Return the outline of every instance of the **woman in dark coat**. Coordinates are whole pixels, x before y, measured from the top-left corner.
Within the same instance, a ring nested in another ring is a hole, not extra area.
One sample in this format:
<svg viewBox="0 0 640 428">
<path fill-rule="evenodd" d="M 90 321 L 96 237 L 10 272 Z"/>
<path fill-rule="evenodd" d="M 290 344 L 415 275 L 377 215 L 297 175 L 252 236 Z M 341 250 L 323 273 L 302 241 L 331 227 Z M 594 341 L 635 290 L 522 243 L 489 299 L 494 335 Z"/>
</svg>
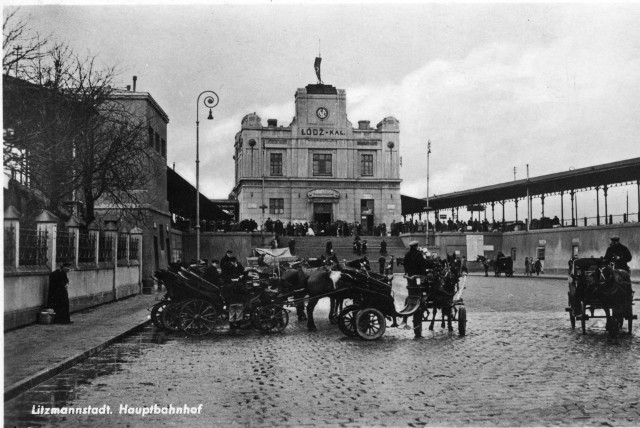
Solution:
<svg viewBox="0 0 640 428">
<path fill-rule="evenodd" d="M 69 300 L 67 288 L 69 283 L 67 275 L 71 265 L 68 263 L 64 263 L 61 267 L 50 274 L 49 279 L 48 304 L 47 306 L 55 311 L 54 323 L 67 324 L 71 323 L 69 311 Z"/>
</svg>

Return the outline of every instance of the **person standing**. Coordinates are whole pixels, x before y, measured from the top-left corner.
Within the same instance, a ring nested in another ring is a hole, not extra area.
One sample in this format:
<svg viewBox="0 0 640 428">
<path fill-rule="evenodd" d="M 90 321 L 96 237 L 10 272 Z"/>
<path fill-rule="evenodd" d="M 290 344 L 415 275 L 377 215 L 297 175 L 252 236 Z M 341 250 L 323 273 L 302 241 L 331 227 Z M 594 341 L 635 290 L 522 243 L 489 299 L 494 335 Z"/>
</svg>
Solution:
<svg viewBox="0 0 640 428">
<path fill-rule="evenodd" d="M 537 277 L 540 273 L 542 269 L 542 264 L 539 258 L 538 257 L 535 261 L 534 266 Z"/>
<path fill-rule="evenodd" d="M 69 272 L 71 265 L 70 263 L 63 263 L 60 268 L 56 270 L 49 275 L 48 307 L 55 311 L 54 323 L 63 324 L 69 324 L 73 323 L 70 318 L 69 308 L 70 308 L 69 302 L 68 289 L 69 280 L 67 274 Z"/>
<path fill-rule="evenodd" d="M 332 248 L 333 249 L 331 240 L 327 240 L 326 244 L 325 249 L 327 256 L 330 256 L 332 252 Z"/>
<path fill-rule="evenodd" d="M 379 273 L 383 275 L 384 275 L 385 271 L 386 263 L 386 259 L 382 254 L 379 258 L 378 263 L 379 261 Z"/>
<path fill-rule="evenodd" d="M 384 254 L 383 255 L 387 253 L 387 244 L 385 240 L 383 239 L 382 238 L 380 245 L 380 254 Z"/>
<path fill-rule="evenodd" d="M 466 256 L 463 256 L 462 258 L 460 270 L 459 274 L 462 275 L 463 273 L 468 275 L 468 270 Z"/>
<path fill-rule="evenodd" d="M 417 240 L 409 243 L 410 248 L 404 258 L 404 263 L 405 276 L 407 276 L 407 284 L 408 294 L 410 296 L 409 287 L 415 287 L 417 283 L 416 279 L 411 277 L 426 275 L 426 271 L 428 267 L 427 261 L 420 250 L 418 249 L 419 243 Z M 422 314 L 419 310 L 417 313 L 414 313 L 413 324 L 414 334 L 416 338 L 421 337 L 421 324 L 419 327 L 418 323 L 421 323 Z M 404 316 L 402 325 L 406 327 L 406 316 Z"/>
<path fill-rule="evenodd" d="M 620 237 L 617 235 L 615 235 L 610 238 L 611 242 L 605 254 L 604 258 L 611 262 L 613 261 L 615 269 L 625 270 L 630 274 L 630 268 L 627 263 L 632 260 L 632 257 L 630 251 L 627 247 L 620 243 Z"/>
<path fill-rule="evenodd" d="M 291 238 L 288 243 L 288 246 L 291 254 L 294 255 L 295 253 L 295 247 L 296 243 L 294 238 Z"/>
</svg>

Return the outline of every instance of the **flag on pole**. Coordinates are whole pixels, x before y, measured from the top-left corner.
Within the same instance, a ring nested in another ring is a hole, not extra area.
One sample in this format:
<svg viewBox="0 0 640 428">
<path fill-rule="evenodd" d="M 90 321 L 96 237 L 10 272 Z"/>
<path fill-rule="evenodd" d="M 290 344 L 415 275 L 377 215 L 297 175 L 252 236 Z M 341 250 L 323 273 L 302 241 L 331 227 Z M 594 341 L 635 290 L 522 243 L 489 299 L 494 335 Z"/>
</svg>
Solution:
<svg viewBox="0 0 640 428">
<path fill-rule="evenodd" d="M 317 76 L 318 82 L 318 84 L 323 84 L 321 77 L 321 70 L 320 66 L 321 64 L 321 60 L 320 56 L 315 58 L 314 67 Z"/>
</svg>

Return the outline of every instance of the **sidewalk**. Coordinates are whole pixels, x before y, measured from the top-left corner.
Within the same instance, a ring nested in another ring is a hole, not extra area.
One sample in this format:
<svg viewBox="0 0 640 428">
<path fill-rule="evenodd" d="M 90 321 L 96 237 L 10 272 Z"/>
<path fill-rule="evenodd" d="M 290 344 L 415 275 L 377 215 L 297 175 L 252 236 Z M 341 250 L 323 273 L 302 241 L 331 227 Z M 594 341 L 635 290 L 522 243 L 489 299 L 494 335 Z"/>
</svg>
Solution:
<svg viewBox="0 0 640 428">
<path fill-rule="evenodd" d="M 74 323 L 69 325 L 52 324 L 48 325 L 35 324 L 4 333 L 4 400 L 8 400 L 95 354 L 123 336 L 144 326 L 150 319 L 149 309 L 161 294 L 141 295 L 135 296 L 70 314 Z"/>
</svg>

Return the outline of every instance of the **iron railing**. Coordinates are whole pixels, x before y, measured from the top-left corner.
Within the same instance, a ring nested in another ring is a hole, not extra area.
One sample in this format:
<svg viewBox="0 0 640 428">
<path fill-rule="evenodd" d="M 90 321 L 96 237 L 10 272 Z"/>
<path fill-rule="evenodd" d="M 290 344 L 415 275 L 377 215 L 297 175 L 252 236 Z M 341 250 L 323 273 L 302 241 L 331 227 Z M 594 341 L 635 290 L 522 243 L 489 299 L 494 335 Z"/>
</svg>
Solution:
<svg viewBox="0 0 640 428">
<path fill-rule="evenodd" d="M 100 233 L 99 237 L 98 248 L 98 262 L 109 262 L 113 260 L 113 236 L 108 236 L 104 233 Z"/>
<path fill-rule="evenodd" d="M 127 259 L 127 249 L 128 235 L 127 235 L 122 234 L 118 236 L 117 258 L 118 261 L 126 261 Z"/>
<path fill-rule="evenodd" d="M 47 264 L 47 253 L 48 247 L 47 243 L 48 233 L 47 231 L 41 231 L 30 229 L 21 229 L 20 231 L 19 264 L 21 266 L 43 266 Z"/>
<path fill-rule="evenodd" d="M 96 242 L 95 239 L 96 239 L 95 235 L 88 233 L 84 233 L 80 232 L 79 239 L 78 262 L 81 263 L 95 263 L 96 250 L 95 246 Z"/>
<path fill-rule="evenodd" d="M 129 247 L 129 260 L 139 260 L 138 252 L 139 252 L 139 245 L 138 239 L 131 237 L 130 236 Z"/>
<path fill-rule="evenodd" d="M 75 233 L 67 231 L 60 231 L 57 233 L 56 246 L 56 263 L 75 263 Z"/>
<path fill-rule="evenodd" d="M 4 266 L 14 266 L 15 262 L 15 248 L 16 244 L 15 237 L 15 226 L 4 227 Z"/>
</svg>

